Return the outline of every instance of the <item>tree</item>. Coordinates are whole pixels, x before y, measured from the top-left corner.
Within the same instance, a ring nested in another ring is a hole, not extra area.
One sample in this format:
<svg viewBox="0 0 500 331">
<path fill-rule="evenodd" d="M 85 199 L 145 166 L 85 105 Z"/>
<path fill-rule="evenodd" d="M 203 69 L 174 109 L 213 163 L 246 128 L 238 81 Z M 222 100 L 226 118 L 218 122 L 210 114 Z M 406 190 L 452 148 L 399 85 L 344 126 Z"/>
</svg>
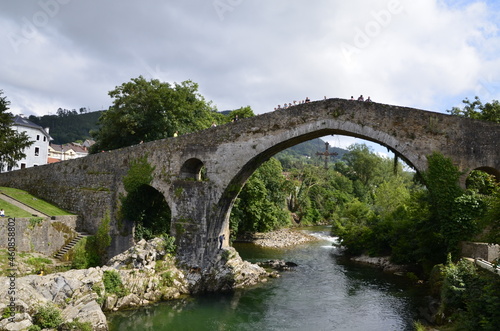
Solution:
<svg viewBox="0 0 500 331">
<path fill-rule="evenodd" d="M 236 118 L 240 119 L 245 118 L 251 117 L 255 116 L 250 106 L 245 106 L 247 107 L 242 107 L 238 109 L 231 111 L 229 115 L 230 120 L 232 120 Z"/>
<path fill-rule="evenodd" d="M 129 146 L 135 144 L 171 137 L 177 130 L 180 134 L 184 134 L 207 128 L 221 116 L 197 91 L 199 86 L 191 81 L 185 81 L 179 84 L 175 83 L 173 85 L 154 79 L 148 81 L 141 76 L 117 87 L 108 93 L 114 99 L 113 104 L 108 110 L 103 113 L 99 119 L 99 129 L 91 133 L 97 142 L 90 151 L 94 153 L 103 150 L 109 150 Z"/>
<path fill-rule="evenodd" d="M 285 195 L 283 189 L 283 184 L 285 179 L 282 173 L 281 163 L 272 157 L 270 160 L 262 164 L 250 177 L 240 193 L 232 210 L 231 215 L 231 229 L 234 234 L 242 234 L 245 232 L 265 232 L 289 225 L 289 216 L 285 209 Z"/>
<path fill-rule="evenodd" d="M 471 102 L 468 98 L 462 101 L 465 105 L 463 108 L 455 107 L 447 111 L 453 115 L 469 118 L 475 119 L 484 120 L 496 123 L 500 123 L 500 103 L 498 100 L 494 100 L 490 103 L 487 103 L 483 105 L 478 96 L 476 96 L 474 101 Z"/>
<path fill-rule="evenodd" d="M 15 166 L 17 162 L 25 157 L 24 149 L 32 145 L 35 141 L 30 141 L 29 138 L 25 132 L 17 132 L 12 128 L 13 120 L 13 115 L 7 111 L 10 103 L 3 95 L 3 91 L 0 89 L 0 172 L 6 167 L 10 167 Z"/>
</svg>

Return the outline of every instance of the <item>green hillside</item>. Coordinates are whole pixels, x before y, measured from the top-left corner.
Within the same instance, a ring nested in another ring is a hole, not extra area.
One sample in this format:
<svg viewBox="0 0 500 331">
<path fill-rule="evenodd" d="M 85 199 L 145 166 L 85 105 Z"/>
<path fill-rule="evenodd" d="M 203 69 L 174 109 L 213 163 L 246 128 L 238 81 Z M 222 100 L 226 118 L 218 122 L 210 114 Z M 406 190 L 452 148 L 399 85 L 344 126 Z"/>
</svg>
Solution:
<svg viewBox="0 0 500 331">
<path fill-rule="evenodd" d="M 31 115 L 28 119 L 34 123 L 50 130 L 49 133 L 53 139 L 52 143 L 57 144 L 63 144 L 73 142 L 80 140 L 91 139 L 90 130 L 96 130 L 98 126 L 97 123 L 102 111 L 88 112 L 79 113 L 75 110 L 72 111 L 59 109 L 56 115 L 46 115 L 39 117 Z"/>
<path fill-rule="evenodd" d="M 325 142 L 320 138 L 315 138 L 317 139 L 310 140 L 291 147 L 279 153 L 275 156 L 281 163 L 285 171 L 286 171 L 292 168 L 300 168 L 302 165 L 307 164 L 320 165 L 324 163 L 324 156 L 316 153 L 325 153 Z M 342 156 L 348 152 L 347 150 L 336 147 L 329 146 L 329 153 L 337 153 L 337 155 L 329 157 L 329 162 L 333 162 L 342 158 Z"/>
</svg>

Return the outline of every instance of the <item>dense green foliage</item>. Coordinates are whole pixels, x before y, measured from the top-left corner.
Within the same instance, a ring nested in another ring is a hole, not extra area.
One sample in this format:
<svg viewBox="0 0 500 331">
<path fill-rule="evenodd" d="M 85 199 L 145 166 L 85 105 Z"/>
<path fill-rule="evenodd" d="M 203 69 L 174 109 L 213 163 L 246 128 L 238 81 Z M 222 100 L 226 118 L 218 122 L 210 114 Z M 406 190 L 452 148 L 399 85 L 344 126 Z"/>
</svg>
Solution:
<svg viewBox="0 0 500 331">
<path fill-rule="evenodd" d="M 289 225 L 290 222 L 289 217 L 285 210 L 285 196 L 282 187 L 285 180 L 280 163 L 274 158 L 263 164 L 249 179 L 244 188 L 240 193 L 232 210 L 231 217 L 231 229 L 234 234 L 242 234 L 246 232 L 263 232 L 272 230 Z"/>
<path fill-rule="evenodd" d="M 73 252 L 71 258 L 73 268 L 78 269 L 85 269 L 102 265 L 105 261 L 107 257 L 106 253 L 111 243 L 110 228 L 110 218 L 108 212 L 99 225 L 95 235 L 82 238 L 72 249 Z"/>
<path fill-rule="evenodd" d="M 104 111 L 99 119 L 99 129 L 91 133 L 97 142 L 92 147 L 91 152 L 96 152 L 124 147 L 136 144 L 174 136 L 174 133 L 184 134 L 211 127 L 214 122 L 219 123 L 224 116 L 216 112 L 215 108 L 198 93 L 198 85 L 191 81 L 185 81 L 179 84 L 176 83 L 172 85 L 155 79 L 148 81 L 141 76 L 119 86 L 108 93 L 113 100 L 113 104 L 108 110 Z"/>
<path fill-rule="evenodd" d="M 169 207 L 165 200 L 164 196 L 150 185 L 154 168 L 148 163 L 147 158 L 142 158 L 132 162 L 129 170 L 123 181 L 126 195 L 121 197 L 122 204 L 120 217 L 124 220 L 133 221 L 135 225 L 135 229 L 134 236 L 137 241 L 143 238 L 148 239 L 164 234 L 170 233 L 171 212 Z"/>
<path fill-rule="evenodd" d="M 60 326 L 63 322 L 63 318 L 62 317 L 61 312 L 56 306 L 51 303 L 47 303 L 46 305 L 39 307 L 37 311 L 33 316 L 33 324 L 42 328 L 42 329 L 49 328 L 56 328 Z"/>
<path fill-rule="evenodd" d="M 6 97 L 2 97 L 4 91 L 0 90 L 0 170 L 1 172 L 4 168 L 16 166 L 17 162 L 25 157 L 24 149 L 32 145 L 34 141 L 30 141 L 29 138 L 25 132 L 18 132 L 12 128 L 13 119 L 13 115 L 7 111 L 10 103 Z"/>
<path fill-rule="evenodd" d="M 463 108 L 455 107 L 447 111 L 453 115 L 455 115 L 475 119 L 483 120 L 492 122 L 496 123 L 500 123 L 500 104 L 498 100 L 494 100 L 490 103 L 487 103 L 483 105 L 478 96 L 476 96 L 474 101 L 471 102 L 468 98 L 462 101 L 465 105 Z"/>
<path fill-rule="evenodd" d="M 123 296 L 127 295 L 127 291 L 122 282 L 120 275 L 117 271 L 113 270 L 107 270 L 103 272 L 103 281 L 104 287 L 107 293 L 111 294 L 115 294 L 119 297 L 123 297 Z"/>
<path fill-rule="evenodd" d="M 97 122 L 103 111 L 87 112 L 82 108 L 79 113 L 75 110 L 68 110 L 59 108 L 56 115 L 46 115 L 39 117 L 32 115 L 29 118 L 30 121 L 44 128 L 49 128 L 50 136 L 54 139 L 50 142 L 53 144 L 64 144 L 72 142 L 82 141 L 92 138 L 90 132 L 98 129 Z"/>
<path fill-rule="evenodd" d="M 470 189 L 464 190 L 457 185 L 460 173 L 450 160 L 437 153 L 428 157 L 429 163 L 428 170 L 420 176 L 427 187 L 411 181 L 406 177 L 388 172 L 385 160 L 373 161 L 368 168 L 374 173 L 365 175 L 360 165 L 353 178 L 355 188 L 358 175 L 362 180 L 358 189 L 354 191 L 356 199 L 349 201 L 334 220 L 332 233 L 339 236 L 344 246 L 353 254 L 367 253 L 373 255 L 391 255 L 392 260 L 397 263 L 412 264 L 427 272 L 435 264 L 444 262 L 448 253 L 452 253 L 453 257 L 457 258 L 459 242 L 463 240 L 471 240 L 480 234 L 486 239 L 495 239 L 498 234 L 498 223 L 494 215 L 498 215 L 498 210 L 487 206 L 498 206 L 498 194 L 486 195 L 479 192 L 488 193 L 497 192 L 497 186 L 492 179 L 474 173 L 469 177 Z M 373 159 L 366 156 L 366 151 L 360 154 L 358 149 L 358 159 L 363 160 L 362 165 Z M 358 162 L 352 155 L 348 155 L 349 162 Z M 372 174 L 384 169 L 384 176 Z M 362 183 L 368 183 L 368 187 Z"/>
<path fill-rule="evenodd" d="M 492 273 L 483 271 L 478 271 L 472 262 L 465 260 L 460 260 L 455 264 L 449 259 L 445 266 L 439 266 L 442 270 L 442 286 L 440 291 L 441 301 L 439 316 L 443 317 L 441 322 L 451 322 L 454 330 L 497 330 L 500 323 L 500 277 Z"/>
</svg>

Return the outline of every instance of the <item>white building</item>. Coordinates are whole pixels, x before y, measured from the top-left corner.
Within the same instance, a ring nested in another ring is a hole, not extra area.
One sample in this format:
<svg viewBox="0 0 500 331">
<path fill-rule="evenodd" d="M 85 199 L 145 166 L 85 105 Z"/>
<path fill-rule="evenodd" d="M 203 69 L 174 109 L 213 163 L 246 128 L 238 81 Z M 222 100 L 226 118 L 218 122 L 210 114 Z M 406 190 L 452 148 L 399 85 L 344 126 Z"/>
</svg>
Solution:
<svg viewBox="0 0 500 331">
<path fill-rule="evenodd" d="M 32 145 L 24 150 L 25 158 L 17 162 L 17 165 L 13 167 L 8 167 L 7 171 L 15 170 L 47 164 L 49 143 L 52 138 L 49 136 L 48 129 L 45 129 L 38 125 L 20 116 L 15 116 L 12 125 L 14 130 L 18 132 L 25 132 L 29 138 L 30 141 L 35 141 Z"/>
</svg>

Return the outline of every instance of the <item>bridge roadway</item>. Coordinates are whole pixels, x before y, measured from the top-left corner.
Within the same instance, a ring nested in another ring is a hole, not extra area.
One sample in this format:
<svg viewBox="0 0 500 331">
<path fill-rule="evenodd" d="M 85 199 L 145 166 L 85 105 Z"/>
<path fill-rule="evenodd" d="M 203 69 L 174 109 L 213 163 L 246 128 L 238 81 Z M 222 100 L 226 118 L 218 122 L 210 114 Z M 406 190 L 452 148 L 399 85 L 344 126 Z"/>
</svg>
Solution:
<svg viewBox="0 0 500 331">
<path fill-rule="evenodd" d="M 0 174 L 0 186 L 8 186 L 26 190 L 79 215 L 78 230 L 94 234 L 102 218 L 108 213 L 111 217 L 113 239 L 109 254 L 113 255 L 123 251 L 133 244 L 133 222 L 129 220 L 118 220 L 121 196 L 125 194 L 123 179 L 134 160 L 145 157 L 154 168 L 153 179 L 150 185 L 163 195 L 172 212 L 171 234 L 175 236 L 178 247 L 178 257 L 187 267 L 198 267 L 208 271 L 219 253 L 217 239 L 222 232 L 229 238 L 229 218 L 231 207 L 248 177 L 265 161 L 277 153 L 296 144 L 315 138 L 333 134 L 352 136 L 372 141 L 387 147 L 418 171 L 427 170 L 427 155 L 438 152 L 452 159 L 455 165 L 464 172 L 462 183 L 472 169 L 481 169 L 500 177 L 500 125 L 422 110 L 383 104 L 334 99 L 329 99 L 300 105 L 189 134 L 128 147 L 73 160 Z M 206 178 L 201 178 L 202 167 L 206 170 Z"/>
</svg>

